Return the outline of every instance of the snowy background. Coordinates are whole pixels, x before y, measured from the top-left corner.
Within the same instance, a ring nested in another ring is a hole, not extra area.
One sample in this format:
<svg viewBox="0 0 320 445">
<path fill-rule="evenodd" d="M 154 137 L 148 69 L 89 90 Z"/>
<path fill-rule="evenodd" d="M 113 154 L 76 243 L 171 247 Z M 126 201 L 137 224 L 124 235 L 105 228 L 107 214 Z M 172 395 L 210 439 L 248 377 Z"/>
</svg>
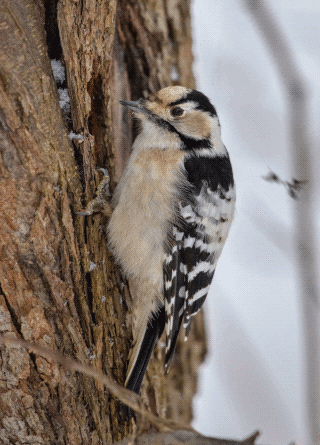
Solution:
<svg viewBox="0 0 320 445">
<path fill-rule="evenodd" d="M 267 182 L 261 178 L 271 170 L 287 181 L 293 177 L 284 91 L 273 61 L 254 21 L 240 0 L 193 0 L 193 29 L 195 62 L 194 69 L 198 89 L 207 95 L 216 107 L 222 127 L 222 136 L 231 156 L 237 188 L 237 210 L 233 226 L 218 265 L 214 281 L 205 307 L 208 336 L 209 355 L 201 369 L 199 387 L 194 408 L 195 417 L 193 426 L 203 434 L 233 438 L 244 438 L 258 428 L 262 433 L 259 443 L 278 445 L 288 445 L 291 440 L 298 445 L 310 444 L 307 426 L 305 403 L 303 365 L 304 357 L 298 273 L 295 255 L 294 222 L 294 203 L 283 186 Z M 268 4 L 272 9 L 290 43 L 308 87 L 311 110 L 311 136 L 314 143 L 313 150 L 314 164 L 319 173 L 318 147 L 320 104 L 320 2 L 301 0 L 268 0 Z"/>
</svg>

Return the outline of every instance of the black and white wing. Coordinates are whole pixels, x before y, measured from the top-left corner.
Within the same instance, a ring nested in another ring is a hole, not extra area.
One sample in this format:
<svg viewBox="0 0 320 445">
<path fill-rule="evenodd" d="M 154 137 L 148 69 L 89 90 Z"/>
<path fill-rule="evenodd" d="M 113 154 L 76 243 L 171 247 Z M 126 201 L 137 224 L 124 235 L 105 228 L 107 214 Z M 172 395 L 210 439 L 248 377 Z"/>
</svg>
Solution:
<svg viewBox="0 0 320 445">
<path fill-rule="evenodd" d="M 189 333 L 191 318 L 198 313 L 205 300 L 213 278 L 217 262 L 228 234 L 233 216 L 235 196 L 231 165 L 228 156 L 221 158 L 214 157 L 206 158 L 195 157 L 188 160 L 185 164 L 188 180 L 193 187 L 193 199 L 186 200 L 182 199 L 180 203 L 180 222 L 172 227 L 172 234 L 173 242 L 166 252 L 166 258 L 164 264 L 165 330 L 166 334 L 166 353 L 165 364 L 167 365 L 173 353 L 182 321 L 185 328 L 185 339 Z"/>
</svg>

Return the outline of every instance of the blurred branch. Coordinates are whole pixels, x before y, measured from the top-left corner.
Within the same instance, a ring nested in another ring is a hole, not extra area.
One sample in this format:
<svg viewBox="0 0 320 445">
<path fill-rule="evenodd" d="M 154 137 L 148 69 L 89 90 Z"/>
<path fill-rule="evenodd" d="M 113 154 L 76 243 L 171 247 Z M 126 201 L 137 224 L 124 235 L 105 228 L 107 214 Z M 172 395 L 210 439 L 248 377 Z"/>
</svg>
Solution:
<svg viewBox="0 0 320 445">
<path fill-rule="evenodd" d="M 153 444 L 162 445 L 253 445 L 256 439 L 259 435 L 259 432 L 256 432 L 248 438 L 242 441 L 229 440 L 218 438 L 205 437 L 196 432 L 184 431 L 181 430 L 168 433 L 155 433 L 145 434 L 135 439 L 134 444 L 137 445 L 149 445 Z M 131 445 L 130 439 L 125 439 L 113 445 Z"/>
<path fill-rule="evenodd" d="M 104 386 L 116 397 L 122 402 L 144 418 L 148 420 L 162 432 L 178 430 L 195 431 L 192 427 L 168 419 L 164 419 L 154 415 L 145 408 L 144 403 L 141 397 L 135 393 L 123 387 L 96 368 L 92 366 L 83 364 L 76 360 L 44 347 L 38 344 L 19 339 L 6 335 L 0 335 L 0 345 L 4 344 L 14 346 L 19 346 L 42 356 L 49 360 L 59 363 L 62 367 L 70 371 L 75 371 L 93 378 Z"/>
<path fill-rule="evenodd" d="M 1 334 L 0 337 L 0 345 L 8 345 L 25 348 L 30 352 L 36 353 L 47 359 L 58 363 L 66 369 L 70 371 L 75 371 L 93 378 L 104 386 L 123 403 L 154 424 L 161 433 L 156 433 L 146 434 L 129 439 L 124 439 L 114 445 L 128 445 L 134 443 L 137 445 L 149 445 L 154 442 L 160 445 L 178 445 L 182 444 L 193 445 L 253 445 L 260 433 L 257 431 L 242 441 L 230 440 L 203 436 L 191 427 L 168 419 L 164 419 L 154 415 L 147 411 L 140 396 L 126 389 L 104 374 L 99 370 L 92 366 L 83 364 L 76 360 L 44 347 L 38 344 L 19 339 L 6 335 Z"/>
<path fill-rule="evenodd" d="M 316 266 L 314 246 L 315 242 L 315 231 L 313 225 L 313 211 L 311 203 L 312 174 L 311 167 L 312 163 L 310 155 L 308 136 L 309 123 L 307 97 L 305 84 L 289 44 L 275 18 L 263 0 L 244 0 L 258 26 L 261 33 L 275 62 L 287 94 L 288 108 L 290 120 L 290 132 L 294 172 L 306 185 L 301 192 L 301 199 L 296 201 L 296 232 L 299 269 L 302 292 L 302 316 L 304 324 L 304 333 L 306 345 L 307 404 L 312 443 L 318 443 L 320 436 L 320 419 L 319 364 L 319 353 L 317 328 L 318 324 L 318 291 L 317 276 L 318 272 Z"/>
<path fill-rule="evenodd" d="M 266 175 L 261 177 L 265 180 L 269 182 L 274 182 L 282 185 L 286 188 L 289 195 L 291 197 L 296 200 L 299 199 L 299 193 L 301 190 L 303 186 L 307 181 L 305 180 L 298 180 L 294 178 L 293 177 L 292 182 L 282 180 L 277 174 L 272 171 L 271 171 Z"/>
<path fill-rule="evenodd" d="M 276 64 L 276 66 L 280 73 L 281 80 L 286 88 L 289 95 L 300 96 L 304 96 L 304 85 L 292 51 L 275 17 L 265 3 L 259 0 L 244 0 L 245 3 L 257 24 L 260 31 Z"/>
</svg>

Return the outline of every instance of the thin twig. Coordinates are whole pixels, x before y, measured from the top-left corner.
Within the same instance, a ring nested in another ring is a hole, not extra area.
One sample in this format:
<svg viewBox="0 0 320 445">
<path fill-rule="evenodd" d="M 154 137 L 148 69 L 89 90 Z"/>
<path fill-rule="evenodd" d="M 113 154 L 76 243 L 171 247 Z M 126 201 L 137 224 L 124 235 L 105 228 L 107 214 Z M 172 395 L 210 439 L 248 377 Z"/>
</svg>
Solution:
<svg viewBox="0 0 320 445">
<path fill-rule="evenodd" d="M 294 178 L 293 177 L 291 182 L 289 181 L 283 180 L 274 172 L 270 170 L 268 174 L 264 176 L 262 176 L 263 179 L 269 182 L 274 182 L 283 185 L 286 189 L 290 197 L 296 200 L 299 199 L 300 193 L 303 188 L 303 186 L 308 182 L 305 180 L 298 180 Z"/>
<path fill-rule="evenodd" d="M 256 439 L 260 434 L 256 432 L 246 439 L 242 441 L 236 440 L 231 440 L 220 438 L 206 437 L 190 431 L 173 431 L 175 432 L 159 433 L 150 433 L 139 436 L 135 440 L 134 445 L 152 445 L 150 444 L 165 445 L 171 444 L 180 445 L 254 445 Z M 133 445 L 129 438 L 113 444 L 116 445 Z"/>
<path fill-rule="evenodd" d="M 120 385 L 97 369 L 92 366 L 83 364 L 76 360 L 44 347 L 38 344 L 19 339 L 6 335 L 0 335 L 0 345 L 3 344 L 14 346 L 19 346 L 24 348 L 31 352 L 38 354 L 48 359 L 58 363 L 64 368 L 70 371 L 75 371 L 93 378 L 103 385 L 116 397 L 122 402 L 153 424 L 162 432 L 180 430 L 184 430 L 196 432 L 192 427 L 170 420 L 161 418 L 152 414 L 145 409 L 142 398 L 138 395 Z"/>
</svg>

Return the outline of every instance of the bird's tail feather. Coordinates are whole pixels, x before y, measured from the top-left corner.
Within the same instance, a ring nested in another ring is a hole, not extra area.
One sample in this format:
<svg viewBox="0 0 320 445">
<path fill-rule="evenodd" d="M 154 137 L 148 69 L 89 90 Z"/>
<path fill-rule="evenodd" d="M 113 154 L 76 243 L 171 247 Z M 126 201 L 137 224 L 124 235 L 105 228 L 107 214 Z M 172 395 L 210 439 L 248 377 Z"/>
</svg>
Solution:
<svg viewBox="0 0 320 445">
<path fill-rule="evenodd" d="M 150 357 L 157 341 L 163 332 L 165 321 L 165 311 L 164 307 L 161 307 L 148 322 L 145 330 L 143 337 L 142 341 L 137 341 L 131 354 L 129 363 L 127 376 L 125 384 L 126 388 L 138 394 L 139 394 L 143 378 L 145 374 Z"/>
</svg>

